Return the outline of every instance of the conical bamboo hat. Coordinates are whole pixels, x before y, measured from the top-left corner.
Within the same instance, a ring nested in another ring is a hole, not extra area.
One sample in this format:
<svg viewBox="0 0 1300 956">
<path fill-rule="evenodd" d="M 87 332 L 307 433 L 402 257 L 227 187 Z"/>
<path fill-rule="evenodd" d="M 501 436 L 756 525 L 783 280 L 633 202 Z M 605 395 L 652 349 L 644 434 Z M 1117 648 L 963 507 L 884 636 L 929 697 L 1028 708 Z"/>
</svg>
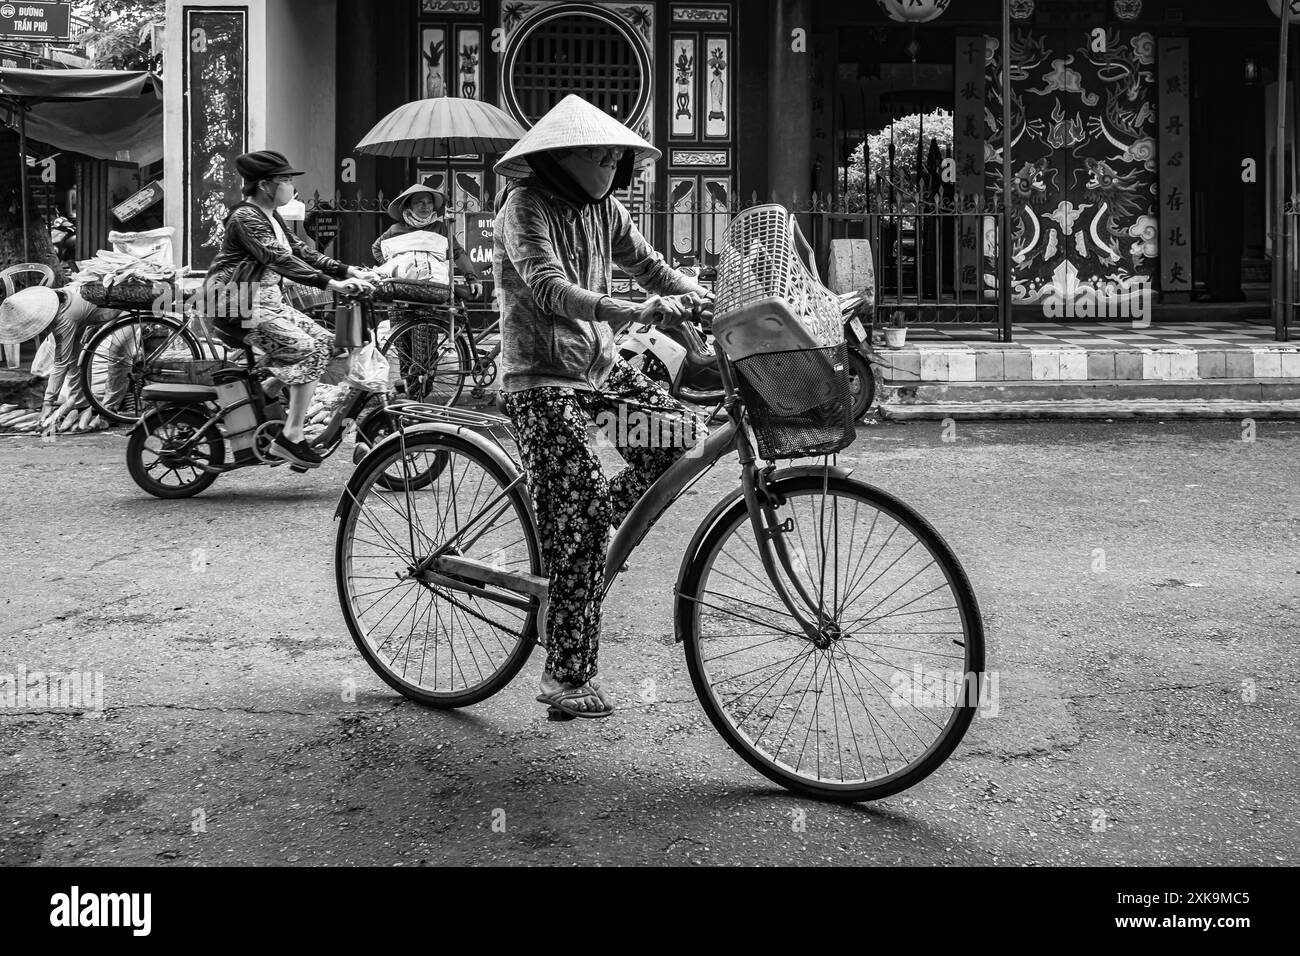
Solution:
<svg viewBox="0 0 1300 956">
<path fill-rule="evenodd" d="M 532 175 L 532 169 L 527 160 L 528 155 L 549 150 L 578 147 L 629 147 L 635 150 L 636 164 L 659 159 L 661 152 L 626 126 L 575 94 L 569 94 L 535 123 L 493 167 L 497 174 L 519 179 Z"/>
</svg>

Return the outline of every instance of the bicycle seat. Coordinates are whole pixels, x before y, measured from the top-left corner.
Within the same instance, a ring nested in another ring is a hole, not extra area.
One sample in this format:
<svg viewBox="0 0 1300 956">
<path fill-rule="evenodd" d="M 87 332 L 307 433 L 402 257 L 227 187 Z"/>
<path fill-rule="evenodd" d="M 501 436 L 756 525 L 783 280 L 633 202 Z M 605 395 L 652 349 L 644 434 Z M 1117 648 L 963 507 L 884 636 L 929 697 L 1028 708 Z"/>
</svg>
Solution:
<svg viewBox="0 0 1300 956">
<path fill-rule="evenodd" d="M 241 350 L 247 348 L 246 339 L 247 330 L 240 330 L 237 332 L 229 331 L 219 326 L 213 326 L 218 338 L 229 347 Z"/>
<path fill-rule="evenodd" d="M 214 387 L 201 385 L 180 383 L 150 383 L 141 390 L 141 399 L 161 403 L 192 404 L 217 400 L 217 391 Z"/>
</svg>

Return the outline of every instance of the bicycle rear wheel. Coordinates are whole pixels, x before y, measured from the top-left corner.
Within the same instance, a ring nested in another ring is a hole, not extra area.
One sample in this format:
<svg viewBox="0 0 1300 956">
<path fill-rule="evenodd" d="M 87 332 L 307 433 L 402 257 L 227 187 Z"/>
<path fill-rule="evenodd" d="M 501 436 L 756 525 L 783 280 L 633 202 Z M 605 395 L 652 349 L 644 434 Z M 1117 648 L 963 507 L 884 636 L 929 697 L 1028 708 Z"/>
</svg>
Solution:
<svg viewBox="0 0 1300 956">
<path fill-rule="evenodd" d="M 444 322 L 423 320 L 409 320 L 396 327 L 385 341 L 381 350 L 390 360 L 390 374 L 398 394 L 411 400 L 445 406 L 454 405 L 459 399 L 474 368 L 472 344 L 466 332 L 459 326 L 453 338 Z"/>
<path fill-rule="evenodd" d="M 846 802 L 881 798 L 912 786 L 935 770 L 954 751 L 974 716 L 980 690 L 967 694 L 966 680 L 983 682 L 984 634 L 977 604 L 965 574 L 949 547 L 923 518 L 895 498 L 860 481 L 813 474 L 775 481 L 778 521 L 788 522 L 785 540 L 806 587 L 834 623 L 814 642 L 790 615 L 763 568 L 745 501 L 739 500 L 718 519 L 688 561 L 676 602 L 677 633 L 684 641 L 689 671 L 702 706 L 721 735 L 754 768 L 786 788 L 818 798 Z"/>
<path fill-rule="evenodd" d="M 540 574 L 540 550 L 522 480 L 469 441 L 452 434 L 416 432 L 378 445 L 358 465 L 341 505 L 336 543 L 336 584 L 345 621 L 362 655 L 385 682 L 410 699 L 439 708 L 463 707 L 484 700 L 506 685 L 525 663 L 536 640 L 536 604 L 525 611 L 504 601 L 514 595 L 490 584 L 473 593 L 438 583 L 416 569 L 433 552 L 454 544 L 446 553 L 492 566 L 501 571 Z M 413 477 L 435 475 L 422 486 Z"/>
<path fill-rule="evenodd" d="M 143 400 L 142 391 L 148 384 L 161 380 L 165 365 L 178 361 L 197 361 L 202 355 L 200 344 L 181 319 L 168 315 L 137 315 L 128 315 L 108 323 L 90 338 L 81 357 L 79 373 L 81 388 L 88 402 L 98 415 L 115 424 L 126 424 L 138 420 L 151 405 Z"/>
</svg>

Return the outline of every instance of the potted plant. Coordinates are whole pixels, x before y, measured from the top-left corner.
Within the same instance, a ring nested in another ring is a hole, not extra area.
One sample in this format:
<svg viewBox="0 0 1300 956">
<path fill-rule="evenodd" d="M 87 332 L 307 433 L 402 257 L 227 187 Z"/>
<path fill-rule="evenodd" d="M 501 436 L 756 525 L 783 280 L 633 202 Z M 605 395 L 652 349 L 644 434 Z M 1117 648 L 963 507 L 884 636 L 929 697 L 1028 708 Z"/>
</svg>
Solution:
<svg viewBox="0 0 1300 956">
<path fill-rule="evenodd" d="M 884 329 L 887 347 L 896 349 L 904 346 L 907 332 L 905 315 L 903 311 L 897 309 L 891 316 L 889 323 Z"/>
</svg>

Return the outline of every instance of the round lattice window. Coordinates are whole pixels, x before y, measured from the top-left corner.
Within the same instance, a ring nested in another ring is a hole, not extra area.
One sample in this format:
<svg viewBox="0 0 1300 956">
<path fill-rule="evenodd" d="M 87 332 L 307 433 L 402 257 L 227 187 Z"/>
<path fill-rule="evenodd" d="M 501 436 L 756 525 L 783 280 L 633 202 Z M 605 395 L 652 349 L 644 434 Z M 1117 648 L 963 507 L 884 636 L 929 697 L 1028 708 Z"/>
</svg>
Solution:
<svg viewBox="0 0 1300 956">
<path fill-rule="evenodd" d="M 639 122 L 649 103 L 650 69 L 647 50 L 634 32 L 614 15 L 602 10 L 565 10 L 523 25 L 511 36 L 504 63 L 506 101 L 509 108 L 523 123 L 532 124 L 565 96 L 574 92 L 629 126 Z"/>
</svg>

